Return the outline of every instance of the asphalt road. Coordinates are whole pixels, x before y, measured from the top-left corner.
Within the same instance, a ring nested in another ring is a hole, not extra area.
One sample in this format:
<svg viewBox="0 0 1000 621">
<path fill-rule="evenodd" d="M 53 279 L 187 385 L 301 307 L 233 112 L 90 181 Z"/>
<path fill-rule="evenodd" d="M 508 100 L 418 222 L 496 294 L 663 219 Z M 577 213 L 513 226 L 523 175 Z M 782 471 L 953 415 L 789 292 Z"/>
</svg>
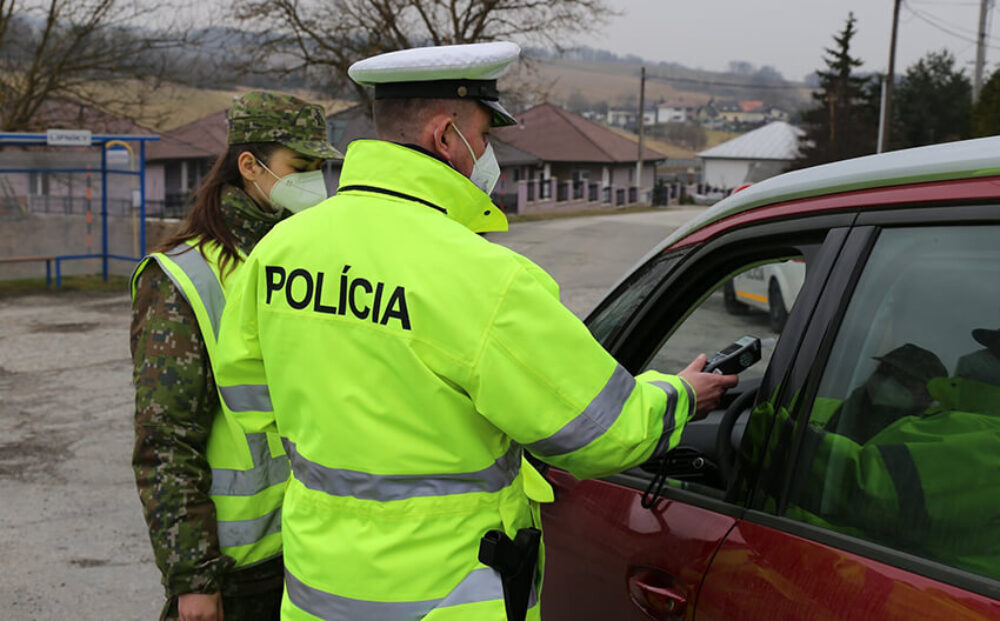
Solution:
<svg viewBox="0 0 1000 621">
<path fill-rule="evenodd" d="M 162 602 L 159 574 L 153 562 L 129 464 L 132 447 L 132 395 L 128 341 L 129 305 L 127 294 L 52 293 L 0 298 L 0 606 L 0 618 L 7 620 L 96 619 L 155 619 Z M 672 209 L 647 213 L 554 220 L 513 225 L 508 233 L 490 235 L 491 239 L 525 254 L 550 272 L 561 285 L 563 301 L 578 315 L 584 315 L 619 277 L 666 234 L 702 210 Z"/>
</svg>

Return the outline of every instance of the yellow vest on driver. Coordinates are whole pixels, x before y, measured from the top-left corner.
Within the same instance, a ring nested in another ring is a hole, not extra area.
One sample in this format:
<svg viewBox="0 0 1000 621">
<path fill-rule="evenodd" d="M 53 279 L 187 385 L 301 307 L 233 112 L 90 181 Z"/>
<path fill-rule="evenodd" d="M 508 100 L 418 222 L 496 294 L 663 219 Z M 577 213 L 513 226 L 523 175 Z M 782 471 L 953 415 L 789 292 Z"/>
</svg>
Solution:
<svg viewBox="0 0 1000 621">
<path fill-rule="evenodd" d="M 688 387 L 679 377 L 653 373 L 639 381 L 618 364 L 558 298 L 558 286 L 544 271 L 525 258 L 475 233 L 506 229 L 506 218 L 484 193 L 448 165 L 420 151 L 389 142 L 353 141 L 344 162 L 337 195 L 279 224 L 254 248 L 233 285 L 219 341 L 217 381 L 241 424 L 250 432 L 278 431 L 293 464 L 282 516 L 286 575 L 282 619 L 409 620 L 506 620 L 500 575 L 477 561 L 480 539 L 489 529 L 503 529 L 512 539 L 520 528 L 540 525 L 537 501 L 551 500 L 551 488 L 522 458 L 524 450 L 584 478 L 622 471 L 675 447 L 696 403 Z M 533 593 L 528 618 L 538 620 L 540 577 Z"/>
<path fill-rule="evenodd" d="M 236 567 L 252 565 L 281 555 L 281 505 L 290 470 L 288 459 L 278 436 L 272 433 L 246 433 L 221 406 L 213 420 L 207 447 L 207 459 L 212 472 L 211 498 L 215 507 L 219 542 L 222 552 L 236 560 Z M 210 359 L 214 363 L 219 326 L 226 299 L 224 283 L 229 286 L 240 267 L 239 262 L 224 279 L 220 274 L 219 265 L 220 251 L 217 242 L 208 242 L 198 250 L 196 240 L 191 240 L 165 253 L 152 253 L 137 266 L 131 281 L 131 292 L 134 298 L 137 278 L 149 261 L 155 260 L 183 295 L 193 310 Z"/>
</svg>

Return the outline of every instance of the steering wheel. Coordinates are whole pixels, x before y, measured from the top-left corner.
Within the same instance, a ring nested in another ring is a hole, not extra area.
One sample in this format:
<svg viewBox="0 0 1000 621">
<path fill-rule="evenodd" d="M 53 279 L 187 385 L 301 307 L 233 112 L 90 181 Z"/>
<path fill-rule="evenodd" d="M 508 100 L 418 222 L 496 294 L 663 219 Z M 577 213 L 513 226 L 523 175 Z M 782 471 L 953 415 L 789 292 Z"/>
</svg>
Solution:
<svg viewBox="0 0 1000 621">
<path fill-rule="evenodd" d="M 736 397 L 728 407 L 721 420 L 718 427 L 716 441 L 716 453 L 720 474 L 726 486 L 730 483 L 735 473 L 736 453 L 731 437 L 736 422 L 746 406 L 751 403 L 757 394 L 758 389 L 749 389 Z"/>
</svg>

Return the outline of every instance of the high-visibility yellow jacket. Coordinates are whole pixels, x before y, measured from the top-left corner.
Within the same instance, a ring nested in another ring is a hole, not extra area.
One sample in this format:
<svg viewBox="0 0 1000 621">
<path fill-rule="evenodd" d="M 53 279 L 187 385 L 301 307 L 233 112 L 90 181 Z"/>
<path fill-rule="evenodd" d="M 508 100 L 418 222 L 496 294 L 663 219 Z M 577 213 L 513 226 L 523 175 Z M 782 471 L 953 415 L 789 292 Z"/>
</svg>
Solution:
<svg viewBox="0 0 1000 621">
<path fill-rule="evenodd" d="M 281 505 L 290 470 L 289 461 L 278 436 L 272 433 L 246 433 L 221 406 L 213 420 L 206 453 L 212 476 L 210 495 L 215 507 L 219 544 L 222 552 L 235 559 L 237 568 L 252 565 L 278 556 L 281 552 Z M 229 286 L 240 264 L 224 280 L 220 274 L 220 248 L 216 242 L 208 242 L 198 249 L 196 240 L 191 240 L 165 253 L 154 253 L 141 261 L 132 276 L 131 291 L 134 297 L 137 279 L 149 261 L 155 260 L 182 293 L 194 312 L 210 359 L 214 363 L 219 324 L 226 300 L 224 283 Z"/>
<path fill-rule="evenodd" d="M 680 377 L 651 373 L 640 382 L 619 365 L 559 301 L 556 282 L 529 260 L 475 233 L 506 229 L 506 218 L 473 183 L 439 160 L 407 147 L 380 141 L 355 141 L 348 150 L 337 196 L 278 225 L 254 249 L 240 273 L 222 323 L 216 374 L 222 396 L 248 432 L 278 430 L 292 461 L 292 474 L 282 514 L 287 586 L 281 614 L 286 619 L 506 619 L 498 575 L 476 560 L 480 539 L 488 530 L 501 528 L 512 538 L 520 528 L 539 524 L 536 500 L 551 500 L 551 488 L 521 459 L 524 449 L 581 477 L 601 476 L 630 468 L 675 446 L 695 406 L 694 396 Z M 528 618 L 538 619 L 537 584 Z"/>
</svg>

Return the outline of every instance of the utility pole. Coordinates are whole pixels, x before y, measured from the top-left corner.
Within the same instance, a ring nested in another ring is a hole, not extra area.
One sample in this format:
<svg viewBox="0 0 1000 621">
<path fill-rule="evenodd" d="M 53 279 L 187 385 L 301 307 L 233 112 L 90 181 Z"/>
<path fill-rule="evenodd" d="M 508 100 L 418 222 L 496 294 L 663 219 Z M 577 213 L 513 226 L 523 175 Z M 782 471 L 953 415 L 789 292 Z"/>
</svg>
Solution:
<svg viewBox="0 0 1000 621">
<path fill-rule="evenodd" d="M 888 149 L 891 125 L 891 118 L 892 97 L 894 82 L 894 71 L 898 25 L 901 0 L 894 0 L 894 5 L 890 47 L 889 62 L 885 85 L 885 92 L 880 119 L 881 132 L 879 138 L 880 150 Z"/>
<path fill-rule="evenodd" d="M 975 65 L 973 87 L 973 102 L 977 100 L 981 88 L 985 61 L 985 48 L 986 30 L 988 19 L 988 15 L 992 6 L 993 0 L 981 0 L 980 5 L 979 23 L 977 41 L 977 51 Z"/>
<path fill-rule="evenodd" d="M 646 73 L 644 65 L 640 73 L 640 87 L 639 102 L 638 125 L 638 147 L 636 171 L 636 177 L 637 199 L 641 186 L 641 178 L 643 162 L 644 136 L 644 98 Z"/>
</svg>

